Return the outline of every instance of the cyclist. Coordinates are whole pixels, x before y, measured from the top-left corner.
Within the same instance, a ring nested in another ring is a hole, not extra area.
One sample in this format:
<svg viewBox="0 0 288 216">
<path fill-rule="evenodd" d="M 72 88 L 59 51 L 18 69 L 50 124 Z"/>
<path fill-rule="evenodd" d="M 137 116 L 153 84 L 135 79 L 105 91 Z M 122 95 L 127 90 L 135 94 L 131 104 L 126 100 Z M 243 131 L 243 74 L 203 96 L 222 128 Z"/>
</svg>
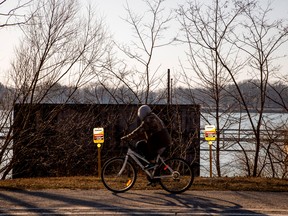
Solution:
<svg viewBox="0 0 288 216">
<path fill-rule="evenodd" d="M 122 140 L 127 139 L 129 140 L 141 137 L 144 135 L 144 139 L 137 142 L 136 145 L 137 150 L 141 152 L 146 159 L 151 162 L 144 168 L 148 169 L 154 166 L 156 157 L 159 153 L 161 155 L 164 151 L 171 143 L 171 138 L 169 133 L 163 122 L 151 109 L 148 105 L 142 105 L 138 110 L 138 116 L 141 121 L 140 127 L 138 127 L 129 134 L 121 138 Z"/>
</svg>

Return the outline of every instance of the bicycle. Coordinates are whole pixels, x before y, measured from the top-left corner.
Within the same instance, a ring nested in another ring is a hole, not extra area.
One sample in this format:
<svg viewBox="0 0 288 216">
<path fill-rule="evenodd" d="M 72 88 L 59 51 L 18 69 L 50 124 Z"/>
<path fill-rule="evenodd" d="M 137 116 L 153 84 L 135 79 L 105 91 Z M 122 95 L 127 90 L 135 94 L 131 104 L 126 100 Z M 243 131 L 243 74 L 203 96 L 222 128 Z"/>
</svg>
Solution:
<svg viewBox="0 0 288 216">
<path fill-rule="evenodd" d="M 193 171 L 191 167 L 188 162 L 183 159 L 179 158 L 172 158 L 165 160 L 160 154 L 166 149 L 161 149 L 158 153 L 156 160 L 155 165 L 147 169 L 145 165 L 151 164 L 150 162 L 131 148 L 132 147 L 129 143 L 128 150 L 125 157 L 116 157 L 112 158 L 105 162 L 102 168 L 101 175 L 101 179 L 105 187 L 112 192 L 119 193 L 127 191 L 132 188 L 136 181 L 137 177 L 137 171 L 135 165 L 135 163 L 146 173 L 150 181 L 158 182 L 165 191 L 175 194 L 181 193 L 189 189 L 193 183 L 194 179 Z"/>
</svg>

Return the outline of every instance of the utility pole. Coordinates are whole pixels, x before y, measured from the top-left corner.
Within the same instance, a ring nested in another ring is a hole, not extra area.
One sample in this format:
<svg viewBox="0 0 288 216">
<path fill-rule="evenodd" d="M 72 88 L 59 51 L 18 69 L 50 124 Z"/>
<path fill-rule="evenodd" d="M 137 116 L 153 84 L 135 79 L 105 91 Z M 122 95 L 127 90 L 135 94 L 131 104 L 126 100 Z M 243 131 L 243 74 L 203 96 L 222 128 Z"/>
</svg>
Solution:
<svg viewBox="0 0 288 216">
<path fill-rule="evenodd" d="M 170 90 L 171 92 L 170 87 L 170 69 L 168 69 L 168 73 L 167 84 L 167 105 L 171 104 L 170 103 Z"/>
</svg>

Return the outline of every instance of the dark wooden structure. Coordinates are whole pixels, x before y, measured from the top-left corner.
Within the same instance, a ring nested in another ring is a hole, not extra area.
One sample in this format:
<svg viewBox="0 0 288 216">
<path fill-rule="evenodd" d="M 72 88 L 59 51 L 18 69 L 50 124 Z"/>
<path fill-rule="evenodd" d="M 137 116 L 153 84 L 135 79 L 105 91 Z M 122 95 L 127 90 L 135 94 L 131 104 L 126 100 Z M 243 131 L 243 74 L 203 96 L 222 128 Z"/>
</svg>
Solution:
<svg viewBox="0 0 288 216">
<path fill-rule="evenodd" d="M 135 128 L 140 123 L 136 120 L 137 110 L 140 105 L 84 104 L 39 104 L 35 105 L 21 104 L 17 104 L 14 108 L 14 121 L 13 128 L 14 132 L 13 149 L 13 178 L 28 177 L 74 176 L 77 175 L 97 175 L 97 147 L 93 142 L 93 127 L 103 127 L 105 131 L 105 142 L 101 150 L 102 162 L 112 157 L 125 154 L 126 147 L 121 145 L 120 138 Z M 196 175 L 199 175 L 200 151 L 200 107 L 197 105 L 151 105 L 153 111 L 159 115 L 164 121 L 173 139 L 173 144 L 170 149 L 169 156 L 175 156 L 187 159 L 194 167 Z"/>
</svg>

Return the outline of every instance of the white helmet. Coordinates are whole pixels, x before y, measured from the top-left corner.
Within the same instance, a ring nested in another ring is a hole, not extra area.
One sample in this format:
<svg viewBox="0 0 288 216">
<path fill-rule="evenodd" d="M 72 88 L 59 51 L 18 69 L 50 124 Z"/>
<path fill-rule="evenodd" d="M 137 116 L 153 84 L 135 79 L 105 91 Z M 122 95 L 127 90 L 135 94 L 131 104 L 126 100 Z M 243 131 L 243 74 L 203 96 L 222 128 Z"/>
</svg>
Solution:
<svg viewBox="0 0 288 216">
<path fill-rule="evenodd" d="M 146 116 L 152 112 L 151 108 L 147 105 L 142 105 L 138 110 L 138 117 L 139 117 L 142 122 L 143 120 Z"/>
</svg>

